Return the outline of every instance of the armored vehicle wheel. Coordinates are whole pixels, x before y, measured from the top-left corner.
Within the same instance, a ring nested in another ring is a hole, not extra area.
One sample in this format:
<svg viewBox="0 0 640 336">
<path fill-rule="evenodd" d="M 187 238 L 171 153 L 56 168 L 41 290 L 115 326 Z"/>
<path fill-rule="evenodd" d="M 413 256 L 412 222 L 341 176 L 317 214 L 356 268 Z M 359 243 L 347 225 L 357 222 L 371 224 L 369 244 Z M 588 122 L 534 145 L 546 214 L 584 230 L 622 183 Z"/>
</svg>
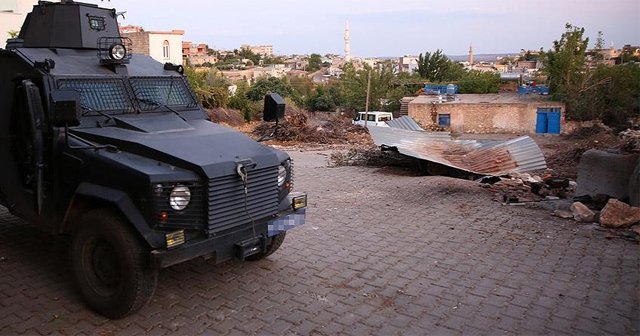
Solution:
<svg viewBox="0 0 640 336">
<path fill-rule="evenodd" d="M 148 258 L 148 249 L 131 228 L 118 216 L 112 212 L 105 209 L 98 209 L 89 212 L 81 218 L 72 237 L 71 256 L 74 275 L 78 286 L 86 303 L 97 312 L 109 318 L 116 319 L 121 318 L 142 308 L 151 298 L 155 289 L 157 281 L 157 270 L 150 268 Z"/>
<path fill-rule="evenodd" d="M 244 258 L 249 261 L 255 261 L 263 259 L 272 254 L 279 249 L 282 244 L 284 240 L 286 235 L 286 231 L 278 234 L 272 237 L 272 241 L 270 245 L 267 246 L 266 252 L 261 252 Z"/>
</svg>

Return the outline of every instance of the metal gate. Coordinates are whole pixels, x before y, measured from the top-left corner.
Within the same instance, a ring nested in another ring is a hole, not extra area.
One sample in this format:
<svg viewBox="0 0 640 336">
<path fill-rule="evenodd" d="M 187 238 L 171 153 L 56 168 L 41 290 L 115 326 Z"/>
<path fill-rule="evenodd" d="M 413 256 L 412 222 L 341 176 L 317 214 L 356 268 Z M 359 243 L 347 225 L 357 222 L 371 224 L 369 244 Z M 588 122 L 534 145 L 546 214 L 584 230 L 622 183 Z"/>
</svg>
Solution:
<svg viewBox="0 0 640 336">
<path fill-rule="evenodd" d="M 542 108 L 538 107 L 537 110 L 537 114 L 536 133 L 559 134 L 561 129 L 561 110 L 559 107 L 549 108 Z"/>
</svg>

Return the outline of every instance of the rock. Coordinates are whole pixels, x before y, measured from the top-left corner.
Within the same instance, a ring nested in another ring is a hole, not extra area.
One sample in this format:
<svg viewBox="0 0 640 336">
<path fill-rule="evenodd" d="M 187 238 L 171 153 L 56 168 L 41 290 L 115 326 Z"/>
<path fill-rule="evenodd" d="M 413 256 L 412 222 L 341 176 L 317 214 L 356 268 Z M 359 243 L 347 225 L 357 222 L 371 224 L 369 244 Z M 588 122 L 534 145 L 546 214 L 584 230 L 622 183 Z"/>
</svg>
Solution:
<svg viewBox="0 0 640 336">
<path fill-rule="evenodd" d="M 640 234 L 640 225 L 636 225 L 632 226 L 629 230 L 634 232 L 638 234 L 639 236 Z"/>
<path fill-rule="evenodd" d="M 640 221 L 640 208 L 630 206 L 627 204 L 616 199 L 610 199 L 600 214 L 600 224 L 605 227 L 616 228 L 629 226 Z"/>
<path fill-rule="evenodd" d="M 574 220 L 578 221 L 579 222 L 593 222 L 595 216 L 594 212 L 590 210 L 587 206 L 580 202 L 575 202 L 571 205 L 571 209 L 573 216 Z"/>
<path fill-rule="evenodd" d="M 552 214 L 557 217 L 559 217 L 565 219 L 571 219 L 575 217 L 571 211 L 561 210 L 555 210 Z"/>
</svg>

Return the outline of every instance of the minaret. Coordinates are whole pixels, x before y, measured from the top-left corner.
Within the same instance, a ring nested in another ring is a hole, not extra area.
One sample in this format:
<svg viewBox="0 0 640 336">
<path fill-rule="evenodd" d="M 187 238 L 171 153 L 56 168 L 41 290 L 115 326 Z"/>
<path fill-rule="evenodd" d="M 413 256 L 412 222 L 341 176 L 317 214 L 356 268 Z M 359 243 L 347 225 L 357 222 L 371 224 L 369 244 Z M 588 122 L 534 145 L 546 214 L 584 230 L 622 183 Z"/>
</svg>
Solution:
<svg viewBox="0 0 640 336">
<path fill-rule="evenodd" d="M 344 38 L 345 42 L 344 53 L 345 51 L 345 62 L 349 62 L 351 61 L 350 42 L 350 36 L 349 23 L 350 22 L 346 21 Z"/>
<path fill-rule="evenodd" d="M 474 57 L 472 45 L 470 44 L 469 50 L 469 54 L 468 61 L 470 66 L 473 66 L 474 62 Z"/>
</svg>

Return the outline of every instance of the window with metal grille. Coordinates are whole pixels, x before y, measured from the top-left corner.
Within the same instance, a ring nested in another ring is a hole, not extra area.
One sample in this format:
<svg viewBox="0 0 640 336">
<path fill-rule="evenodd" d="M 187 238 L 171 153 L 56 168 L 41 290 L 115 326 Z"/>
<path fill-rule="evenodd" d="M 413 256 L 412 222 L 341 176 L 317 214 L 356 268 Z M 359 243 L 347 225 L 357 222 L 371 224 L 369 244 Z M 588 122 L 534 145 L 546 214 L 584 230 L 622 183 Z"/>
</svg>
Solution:
<svg viewBox="0 0 640 336">
<path fill-rule="evenodd" d="M 134 94 L 140 105 L 140 108 L 144 111 L 154 110 L 164 105 L 171 106 L 175 106 L 196 107 L 197 103 L 182 77 L 133 77 L 130 81 Z"/>
<path fill-rule="evenodd" d="M 90 79 L 62 79 L 58 81 L 58 89 L 65 89 L 75 90 L 80 93 L 81 105 L 88 116 L 93 111 L 109 112 L 111 114 L 118 114 L 131 113 L 135 112 L 130 96 L 127 92 L 123 79 L 106 79 L 92 78 Z"/>
</svg>

